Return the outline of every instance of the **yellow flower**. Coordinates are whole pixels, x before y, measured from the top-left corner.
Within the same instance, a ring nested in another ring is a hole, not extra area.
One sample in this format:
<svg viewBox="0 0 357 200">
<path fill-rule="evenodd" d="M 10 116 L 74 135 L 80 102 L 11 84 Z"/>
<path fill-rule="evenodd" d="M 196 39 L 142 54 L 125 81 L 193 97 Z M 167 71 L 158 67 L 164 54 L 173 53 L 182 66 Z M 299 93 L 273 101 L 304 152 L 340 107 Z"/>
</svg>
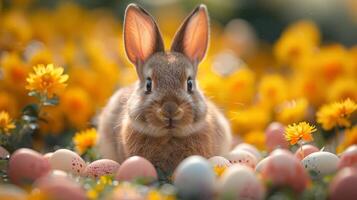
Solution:
<svg viewBox="0 0 357 200">
<path fill-rule="evenodd" d="M 249 132 L 248 132 L 245 134 L 244 134 L 243 138 L 245 142 L 254 146 L 260 150 L 265 150 L 266 148 L 266 139 L 264 131 L 258 130 L 254 130 Z"/>
<path fill-rule="evenodd" d="M 274 106 L 279 103 L 283 102 L 287 98 L 288 94 L 287 84 L 285 79 L 281 76 L 276 74 L 277 75 L 267 75 L 263 77 L 259 85 L 258 90 L 258 94 L 261 102 L 265 104 L 269 107 Z"/>
<path fill-rule="evenodd" d="M 0 131 L 5 134 L 7 135 L 11 134 L 9 132 L 10 130 L 15 128 L 15 124 L 12 121 L 12 120 L 7 112 L 3 111 L 1 111 L 0 114 Z"/>
<path fill-rule="evenodd" d="M 150 200 L 174 200 L 176 199 L 174 195 L 168 195 L 164 194 L 157 190 L 150 190 L 148 193 L 147 198 L 145 199 Z"/>
<path fill-rule="evenodd" d="M 337 152 L 340 153 L 341 153 L 347 148 L 352 145 L 357 144 L 357 126 L 355 126 L 350 129 L 346 130 L 345 131 L 343 141 L 341 143 L 337 148 Z"/>
<path fill-rule="evenodd" d="M 308 102 L 305 98 L 301 98 L 299 99 L 285 102 L 278 107 L 277 110 L 277 116 L 276 116 L 278 121 L 284 124 L 290 124 L 297 121 L 302 121 L 306 117 L 308 110 Z"/>
<path fill-rule="evenodd" d="M 354 101 L 357 101 L 357 89 L 356 91 L 357 85 L 357 80 L 354 78 L 347 78 L 343 77 L 345 78 L 340 78 L 337 80 L 333 82 L 333 83 L 327 92 L 327 100 L 330 101 L 337 101 L 349 98 Z"/>
<path fill-rule="evenodd" d="M 288 126 L 285 130 L 285 137 L 288 142 L 290 142 L 291 145 L 293 145 L 297 143 L 301 140 L 304 140 L 305 142 L 309 142 L 313 140 L 312 133 L 316 131 L 316 130 L 315 126 L 308 124 L 310 123 L 304 122 L 300 122 L 299 124 L 295 124 L 289 125 Z"/>
<path fill-rule="evenodd" d="M 87 149 L 92 147 L 96 144 L 97 134 L 96 129 L 92 128 L 91 128 L 76 133 L 73 139 L 73 143 L 74 141 L 76 151 L 80 154 L 84 154 L 87 150 Z"/>
<path fill-rule="evenodd" d="M 27 79 L 26 78 L 28 85 L 27 83 L 26 89 L 44 94 L 51 98 L 52 97 L 62 91 L 66 86 L 65 82 L 68 80 L 68 75 L 64 74 L 63 73 L 63 68 L 59 67 L 55 68 L 53 64 L 52 64 L 45 65 L 38 65 L 34 67 L 34 73 L 30 73 Z"/>
<path fill-rule="evenodd" d="M 216 175 L 219 177 L 222 175 L 227 168 L 226 166 L 219 166 L 217 165 L 213 167 L 213 169 Z"/>
<path fill-rule="evenodd" d="M 320 41 L 320 34 L 318 29 L 314 23 L 309 21 L 300 21 L 291 25 L 284 31 L 279 39 L 276 43 L 274 47 L 274 53 L 278 60 L 284 63 L 291 63 L 298 60 L 302 57 L 312 54 L 318 46 Z"/>
<path fill-rule="evenodd" d="M 337 126 L 344 127 L 348 127 L 352 124 L 349 120 L 350 115 L 357 109 L 357 104 L 353 101 L 349 99 L 347 99 L 347 100 L 339 102 L 334 102 L 330 104 L 325 105 L 320 108 L 316 114 L 318 123 L 322 124 L 323 129 L 328 130 L 329 130 Z"/>
</svg>

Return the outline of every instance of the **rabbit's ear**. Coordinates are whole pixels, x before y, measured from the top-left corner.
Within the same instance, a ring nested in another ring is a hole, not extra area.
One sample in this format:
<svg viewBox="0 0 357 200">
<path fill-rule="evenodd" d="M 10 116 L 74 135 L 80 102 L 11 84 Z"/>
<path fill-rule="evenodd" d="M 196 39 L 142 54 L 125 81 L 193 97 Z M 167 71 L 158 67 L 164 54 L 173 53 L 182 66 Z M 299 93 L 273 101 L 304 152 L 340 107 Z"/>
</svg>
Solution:
<svg viewBox="0 0 357 200">
<path fill-rule="evenodd" d="M 144 62 L 154 53 L 160 51 L 164 51 L 164 47 L 162 38 L 159 30 L 156 23 L 150 14 L 142 8 L 134 4 L 129 4 L 125 12 L 124 27 L 123 34 L 124 32 L 124 39 L 125 49 L 128 57 L 131 62 L 137 66 Z"/>
<path fill-rule="evenodd" d="M 187 17 L 175 35 L 174 40 L 171 47 L 171 51 L 180 52 L 186 55 L 194 64 L 198 64 L 204 57 L 207 49 L 209 37 L 209 23 L 208 14 L 206 6 L 201 4 Z"/>
</svg>

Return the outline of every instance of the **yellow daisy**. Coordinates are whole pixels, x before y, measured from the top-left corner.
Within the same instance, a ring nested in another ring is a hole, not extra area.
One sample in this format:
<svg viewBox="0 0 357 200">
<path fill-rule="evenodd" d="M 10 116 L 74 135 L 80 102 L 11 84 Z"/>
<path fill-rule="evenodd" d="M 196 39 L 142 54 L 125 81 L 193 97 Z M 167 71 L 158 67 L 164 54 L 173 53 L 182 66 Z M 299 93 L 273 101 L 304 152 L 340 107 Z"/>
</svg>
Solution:
<svg viewBox="0 0 357 200">
<path fill-rule="evenodd" d="M 92 128 L 91 128 L 76 133 L 73 139 L 73 143 L 74 141 L 76 151 L 80 154 L 84 154 L 88 149 L 89 148 L 93 147 L 96 143 L 97 135 L 96 129 Z"/>
<path fill-rule="evenodd" d="M 42 66 L 41 64 L 34 67 L 34 73 L 30 73 L 27 79 L 26 78 L 27 82 L 26 89 L 44 94 L 48 96 L 50 98 L 57 94 L 65 88 L 66 86 L 65 82 L 69 79 L 68 75 L 64 74 L 63 73 L 64 69 L 60 67 L 55 68 L 53 64 L 43 65 Z"/>
<path fill-rule="evenodd" d="M 316 131 L 316 130 L 315 126 L 308 124 L 310 123 L 305 122 L 301 122 L 297 124 L 288 125 L 286 129 L 285 130 L 285 137 L 288 142 L 290 142 L 291 145 L 293 145 L 297 143 L 301 140 L 306 141 L 304 142 L 309 142 L 313 140 L 312 133 Z"/>
<path fill-rule="evenodd" d="M 5 134 L 7 135 L 11 134 L 9 132 L 10 130 L 15 128 L 15 124 L 12 121 L 12 120 L 7 112 L 3 111 L 1 111 L 0 114 L 0 131 Z"/>
<path fill-rule="evenodd" d="M 318 123 L 322 124 L 323 129 L 328 130 L 329 130 L 337 126 L 343 127 L 347 127 L 351 126 L 351 123 L 349 119 L 350 115 L 357 109 L 357 104 L 353 101 L 349 99 L 346 100 L 341 102 L 336 102 L 322 106 L 316 114 Z"/>
<path fill-rule="evenodd" d="M 353 126 L 351 129 L 347 130 L 345 130 L 345 132 L 343 140 L 337 148 L 337 152 L 340 153 L 341 153 L 347 148 L 352 145 L 357 144 L 357 126 Z"/>
</svg>

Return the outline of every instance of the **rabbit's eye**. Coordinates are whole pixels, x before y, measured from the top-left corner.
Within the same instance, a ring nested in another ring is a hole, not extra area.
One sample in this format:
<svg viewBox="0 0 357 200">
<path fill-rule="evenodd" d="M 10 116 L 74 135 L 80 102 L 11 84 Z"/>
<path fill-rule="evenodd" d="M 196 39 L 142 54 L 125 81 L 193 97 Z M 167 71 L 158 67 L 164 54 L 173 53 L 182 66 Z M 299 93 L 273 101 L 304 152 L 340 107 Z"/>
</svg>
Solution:
<svg viewBox="0 0 357 200">
<path fill-rule="evenodd" d="M 191 77 L 189 77 L 187 81 L 187 91 L 191 93 L 193 90 L 193 81 Z"/>
<path fill-rule="evenodd" d="M 152 88 L 152 82 L 151 78 L 147 78 L 146 80 L 146 84 L 145 93 L 147 93 L 147 94 L 151 92 Z"/>
</svg>

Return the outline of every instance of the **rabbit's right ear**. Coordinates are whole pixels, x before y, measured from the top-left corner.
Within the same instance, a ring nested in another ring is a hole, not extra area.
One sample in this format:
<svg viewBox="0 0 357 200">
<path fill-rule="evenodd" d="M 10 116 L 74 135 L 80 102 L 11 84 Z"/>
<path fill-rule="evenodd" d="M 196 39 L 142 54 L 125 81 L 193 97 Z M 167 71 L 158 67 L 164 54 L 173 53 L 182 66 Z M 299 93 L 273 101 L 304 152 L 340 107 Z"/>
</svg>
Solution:
<svg viewBox="0 0 357 200">
<path fill-rule="evenodd" d="M 126 9 L 124 23 L 124 31 L 123 29 L 125 49 L 128 57 L 131 62 L 136 65 L 137 68 L 144 62 L 154 53 L 160 51 L 164 51 L 164 47 L 162 38 L 156 23 L 150 14 L 142 8 L 134 4 L 129 4 Z"/>
</svg>

